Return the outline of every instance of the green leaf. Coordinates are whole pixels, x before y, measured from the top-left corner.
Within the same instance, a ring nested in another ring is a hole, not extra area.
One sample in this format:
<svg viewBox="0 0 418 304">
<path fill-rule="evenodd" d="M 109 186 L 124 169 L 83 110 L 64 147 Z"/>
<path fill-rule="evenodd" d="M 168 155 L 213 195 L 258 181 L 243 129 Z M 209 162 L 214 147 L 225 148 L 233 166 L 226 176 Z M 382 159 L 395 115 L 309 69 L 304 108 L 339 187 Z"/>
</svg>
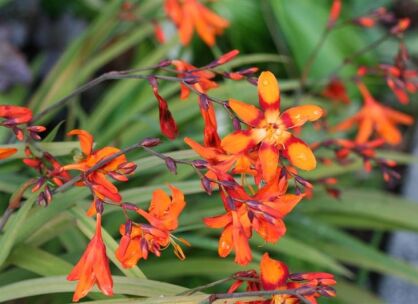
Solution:
<svg viewBox="0 0 418 304">
<path fill-rule="evenodd" d="M 42 141 L 43 142 L 51 142 L 55 139 L 58 132 L 61 126 L 65 121 L 63 120 L 56 125 Z"/>
<path fill-rule="evenodd" d="M 418 205 L 402 197 L 391 194 L 385 192 L 368 189 L 344 189 L 340 199 L 336 200 L 326 194 L 320 195 L 306 205 L 305 203 L 301 209 L 304 212 L 314 213 L 331 212 L 337 214 L 351 215 L 352 217 L 359 216 L 369 218 L 371 222 L 382 222 L 391 224 L 403 229 L 418 231 L 418 222 L 415 215 L 418 214 Z"/>
<path fill-rule="evenodd" d="M 68 292 L 73 292 L 75 288 L 76 282 L 71 282 L 66 280 L 65 276 L 54 276 L 51 277 L 32 279 L 10 284 L 0 288 L 0 302 L 4 302 L 16 299 L 45 294 Z M 148 297 L 166 295 L 173 295 L 185 291 L 185 288 L 171 284 L 144 279 L 136 278 L 128 278 L 117 276 L 113 276 L 114 286 L 114 294 L 121 294 Z M 97 288 L 93 288 L 93 292 L 98 292 Z"/>
<path fill-rule="evenodd" d="M 21 206 L 10 220 L 8 224 L 6 225 L 4 234 L 0 236 L 0 267 L 4 263 L 13 247 L 15 242 L 15 240 L 21 227 L 25 226 L 25 220 L 38 196 L 38 193 L 32 193 L 26 201 L 22 202 L 22 206 Z"/>
</svg>

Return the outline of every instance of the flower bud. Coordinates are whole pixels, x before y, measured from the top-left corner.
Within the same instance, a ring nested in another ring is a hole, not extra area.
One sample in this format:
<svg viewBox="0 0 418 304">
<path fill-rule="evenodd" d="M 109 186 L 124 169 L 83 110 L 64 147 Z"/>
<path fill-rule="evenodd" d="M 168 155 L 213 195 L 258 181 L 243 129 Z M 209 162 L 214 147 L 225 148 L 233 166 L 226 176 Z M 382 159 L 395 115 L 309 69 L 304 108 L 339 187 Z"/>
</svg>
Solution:
<svg viewBox="0 0 418 304">
<path fill-rule="evenodd" d="M 167 157 L 165 160 L 166 165 L 169 171 L 174 174 L 177 174 L 177 167 L 176 163 L 174 159 L 170 157 Z"/>
<path fill-rule="evenodd" d="M 153 147 L 159 145 L 161 142 L 162 141 L 158 138 L 144 138 L 140 143 L 141 146 L 148 147 Z"/>
</svg>

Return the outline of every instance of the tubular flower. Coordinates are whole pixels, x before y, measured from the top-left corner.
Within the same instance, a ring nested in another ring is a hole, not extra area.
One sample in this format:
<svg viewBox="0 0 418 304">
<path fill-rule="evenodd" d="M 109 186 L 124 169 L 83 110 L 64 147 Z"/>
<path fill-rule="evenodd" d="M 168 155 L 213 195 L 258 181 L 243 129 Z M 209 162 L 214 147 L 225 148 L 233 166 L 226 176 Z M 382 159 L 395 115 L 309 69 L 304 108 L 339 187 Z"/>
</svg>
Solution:
<svg viewBox="0 0 418 304">
<path fill-rule="evenodd" d="M 76 163 L 64 166 L 63 165 L 63 170 L 77 170 L 88 173 L 81 184 L 89 186 L 93 191 L 96 197 L 102 200 L 106 198 L 116 202 L 121 202 L 121 197 L 117 188 L 105 176 L 109 176 L 118 181 L 127 181 L 128 179 L 125 175 L 132 173 L 135 169 L 136 165 L 134 163 L 128 162 L 125 155 L 118 156 L 93 172 L 87 172 L 93 167 L 101 161 L 121 151 L 120 149 L 110 146 L 95 150 L 93 150 L 93 137 L 89 132 L 82 130 L 76 129 L 69 132 L 67 135 L 77 135 L 80 141 L 81 149 L 83 155 Z"/>
<path fill-rule="evenodd" d="M 323 112 L 320 107 L 313 105 L 304 105 L 291 108 L 280 114 L 280 92 L 277 80 L 271 72 L 263 72 L 258 79 L 258 85 L 259 101 L 262 111 L 256 107 L 233 99 L 229 99 L 229 105 L 241 120 L 248 125 L 249 129 L 237 131 L 225 137 L 221 143 L 222 148 L 229 153 L 233 154 L 248 151 L 258 146 L 258 161 L 260 162 L 263 178 L 267 182 L 273 178 L 277 170 L 280 155 L 284 156 L 295 166 L 304 170 L 313 170 L 316 166 L 316 159 L 310 148 L 301 140 L 291 134 L 290 129 L 301 126 L 308 121 L 314 121 L 318 119 L 322 116 Z"/>
<path fill-rule="evenodd" d="M 371 95 L 366 86 L 362 82 L 358 86 L 363 97 L 364 105 L 358 113 L 334 127 L 334 131 L 341 131 L 346 130 L 356 124 L 358 125 L 358 132 L 356 138 L 356 143 L 365 143 L 372 135 L 374 130 L 388 143 L 392 145 L 399 144 L 402 139 L 401 132 L 396 127 L 397 124 L 411 125 L 413 122 L 413 118 L 409 115 L 396 111 L 388 107 L 386 107 L 378 103 Z"/>
<path fill-rule="evenodd" d="M 248 239 L 251 238 L 253 230 L 257 232 L 266 242 L 276 242 L 286 233 L 286 229 L 283 219 L 300 201 L 304 195 L 286 194 L 287 186 L 287 177 L 278 178 L 281 175 L 276 175 L 276 177 L 262 188 L 253 196 L 249 196 L 241 186 L 237 185 L 228 189 L 226 194 L 222 192 L 221 195 L 227 213 L 222 215 L 205 218 L 204 221 L 206 225 L 212 228 L 224 228 L 219 241 L 218 252 L 221 257 L 227 257 L 233 249 L 234 250 L 236 263 L 243 265 L 248 264 L 252 259 L 251 250 L 248 243 Z M 226 175 L 220 175 L 219 180 L 224 181 Z M 234 183 L 232 178 L 229 182 Z"/>
<path fill-rule="evenodd" d="M 113 295 L 113 283 L 109 266 L 109 262 L 106 253 L 106 249 L 102 239 L 101 230 L 101 214 L 97 213 L 96 232 L 94 236 L 91 240 L 81 258 L 67 277 L 67 280 L 72 281 L 78 281 L 73 298 L 73 302 L 77 302 L 82 298 L 86 296 L 95 283 L 104 295 L 110 296 Z"/>
<path fill-rule="evenodd" d="M 180 214 L 185 206 L 184 195 L 179 189 L 171 185 L 169 185 L 172 194 L 171 198 L 161 189 L 154 191 L 148 212 L 138 208 L 136 208 L 137 213 L 142 216 L 147 220 L 148 224 L 138 224 L 122 225 L 120 229 L 122 236 L 120 244 L 116 252 L 116 256 L 123 266 L 127 268 L 133 267 L 142 258 L 147 259 L 149 251 L 153 253 L 157 256 L 161 255 L 160 251 L 172 243 L 175 254 L 181 259 L 185 258 L 184 254 L 180 246 L 175 242 L 174 237 L 171 232 L 178 228 L 178 218 Z M 188 244 L 184 239 L 177 239 L 188 246 Z"/>
<path fill-rule="evenodd" d="M 215 44 L 215 36 L 223 33 L 224 29 L 229 25 L 228 21 L 217 15 L 196 0 L 165 0 L 165 9 L 166 13 L 172 20 L 178 29 L 181 43 L 185 45 L 190 43 L 194 30 L 195 30 L 201 38 L 207 45 L 212 46 Z"/>
</svg>

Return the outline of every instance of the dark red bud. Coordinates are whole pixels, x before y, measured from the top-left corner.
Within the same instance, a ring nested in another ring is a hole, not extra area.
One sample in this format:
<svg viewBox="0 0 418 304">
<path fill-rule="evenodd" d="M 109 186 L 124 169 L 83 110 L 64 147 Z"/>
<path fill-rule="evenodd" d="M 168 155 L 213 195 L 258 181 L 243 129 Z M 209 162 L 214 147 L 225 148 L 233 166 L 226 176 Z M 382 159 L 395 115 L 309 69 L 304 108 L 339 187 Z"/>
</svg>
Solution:
<svg viewBox="0 0 418 304">
<path fill-rule="evenodd" d="M 127 210 L 135 211 L 139 208 L 136 205 L 128 202 L 124 203 L 122 203 L 122 208 L 126 209 Z"/>
<path fill-rule="evenodd" d="M 199 103 L 200 107 L 204 109 L 204 110 L 208 110 L 209 106 L 209 102 L 210 102 L 207 95 L 203 94 L 202 93 L 199 97 Z"/>
<path fill-rule="evenodd" d="M 160 61 L 160 64 L 159 62 L 158 67 L 163 68 L 161 67 L 166 67 L 172 64 L 172 60 L 167 59 L 165 60 Z"/>
<path fill-rule="evenodd" d="M 127 220 L 125 224 L 125 235 L 130 235 L 132 230 L 132 222 L 131 220 Z"/>
</svg>

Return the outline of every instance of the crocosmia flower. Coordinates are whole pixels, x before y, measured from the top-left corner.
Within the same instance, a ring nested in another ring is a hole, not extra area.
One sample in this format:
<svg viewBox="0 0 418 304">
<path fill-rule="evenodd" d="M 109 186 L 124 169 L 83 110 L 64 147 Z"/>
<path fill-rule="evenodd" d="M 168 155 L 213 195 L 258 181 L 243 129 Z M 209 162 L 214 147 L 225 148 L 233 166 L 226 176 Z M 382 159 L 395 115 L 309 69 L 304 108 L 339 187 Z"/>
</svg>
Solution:
<svg viewBox="0 0 418 304">
<path fill-rule="evenodd" d="M 77 302 L 82 298 L 86 296 L 95 283 L 103 293 L 108 296 L 113 295 L 113 283 L 110 270 L 109 263 L 106 253 L 106 249 L 102 239 L 101 230 L 101 214 L 97 213 L 96 232 L 79 261 L 67 277 L 67 280 L 72 281 L 78 281 L 73 298 L 73 302 Z"/>
<path fill-rule="evenodd" d="M 221 143 L 223 149 L 229 153 L 240 153 L 254 149 L 258 151 L 258 156 L 262 171 L 262 175 L 265 181 L 271 180 L 276 173 L 280 156 L 287 158 L 294 166 L 304 170 L 313 170 L 316 166 L 316 160 L 314 155 L 308 145 L 291 133 L 291 128 L 300 127 L 308 121 L 314 121 L 320 118 L 323 114 L 323 110 L 319 107 L 315 105 L 304 105 L 290 108 L 280 114 L 280 92 L 277 80 L 271 72 L 263 72 L 258 79 L 258 84 L 259 102 L 261 110 L 254 106 L 234 99 L 229 99 L 229 105 L 239 118 L 248 126 L 248 130 L 240 130 L 226 136 Z"/>
<path fill-rule="evenodd" d="M 171 18 L 178 29 L 181 43 L 185 45 L 189 44 L 191 40 L 194 31 L 196 31 L 200 37 L 207 45 L 212 46 L 215 44 L 215 37 L 223 33 L 224 29 L 229 25 L 228 21 L 214 13 L 198 1 L 196 0 L 165 0 L 165 10 L 168 16 Z"/>
</svg>

